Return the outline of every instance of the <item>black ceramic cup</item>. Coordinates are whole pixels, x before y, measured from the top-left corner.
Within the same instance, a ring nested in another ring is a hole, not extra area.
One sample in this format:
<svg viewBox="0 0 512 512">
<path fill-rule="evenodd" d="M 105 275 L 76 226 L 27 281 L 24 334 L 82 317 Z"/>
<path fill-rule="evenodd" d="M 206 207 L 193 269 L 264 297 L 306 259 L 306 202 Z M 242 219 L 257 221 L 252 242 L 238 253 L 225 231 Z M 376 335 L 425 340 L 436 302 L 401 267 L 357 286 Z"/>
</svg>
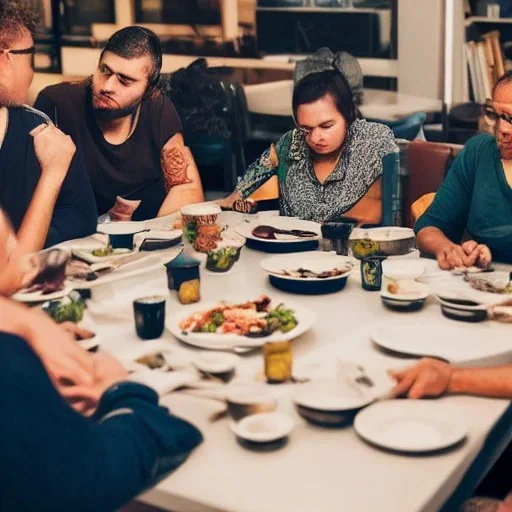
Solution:
<svg viewBox="0 0 512 512">
<path fill-rule="evenodd" d="M 144 340 L 148 340 L 158 338 L 162 335 L 165 323 L 165 297 L 159 296 L 148 296 L 137 299 L 133 302 L 135 323 L 136 332 L 139 337 Z"/>
</svg>

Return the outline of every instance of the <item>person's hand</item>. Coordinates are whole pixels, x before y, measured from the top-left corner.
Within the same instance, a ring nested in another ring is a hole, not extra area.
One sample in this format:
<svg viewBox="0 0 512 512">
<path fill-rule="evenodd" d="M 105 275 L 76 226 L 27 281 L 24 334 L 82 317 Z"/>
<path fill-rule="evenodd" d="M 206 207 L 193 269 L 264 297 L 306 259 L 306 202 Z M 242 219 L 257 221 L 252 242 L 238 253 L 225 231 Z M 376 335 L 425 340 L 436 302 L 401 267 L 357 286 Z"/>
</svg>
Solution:
<svg viewBox="0 0 512 512">
<path fill-rule="evenodd" d="M 57 390 L 64 396 L 63 391 L 71 386 L 89 385 L 93 383 L 95 372 L 94 361 L 90 353 L 83 349 L 76 343 L 74 335 L 57 324 L 43 311 L 26 311 L 31 316 L 25 320 L 30 326 L 26 337 L 27 341 L 40 358 Z"/>
<path fill-rule="evenodd" d="M 76 150 L 76 147 L 71 138 L 53 125 L 41 125 L 31 130 L 31 135 L 33 136 L 35 153 L 41 168 L 41 175 L 44 177 L 49 177 L 53 180 L 60 186 L 66 175 Z"/>
<path fill-rule="evenodd" d="M 419 363 L 412 367 L 400 370 L 391 370 L 388 374 L 398 382 L 392 390 L 392 395 L 396 397 L 407 394 L 408 398 L 417 399 L 424 397 L 437 397 L 448 391 L 454 369 L 448 363 L 434 359 L 424 358 Z"/>
<path fill-rule="evenodd" d="M 492 255 L 490 250 L 487 246 L 483 244 L 478 244 L 475 240 L 470 240 L 462 244 L 462 248 L 470 260 L 474 261 L 475 265 L 481 268 L 487 268 L 490 264 L 492 260 Z"/>
<path fill-rule="evenodd" d="M 239 193 L 235 191 L 225 198 L 214 201 L 216 203 L 223 208 L 227 209 L 231 209 L 235 201 L 243 199 L 241 198 L 243 197 Z"/>
<path fill-rule="evenodd" d="M 439 267 L 444 270 L 450 270 L 457 267 L 469 267 L 474 265 L 479 254 L 472 254 L 468 255 L 462 247 L 461 245 L 451 244 L 442 248 L 436 255 Z"/>
<path fill-rule="evenodd" d="M 120 362 L 116 358 L 109 354 L 104 352 L 100 352 L 92 355 L 94 366 L 94 382 L 89 385 L 70 386 L 62 390 L 62 394 L 74 409 L 78 412 L 85 415 L 90 415 L 95 411 L 104 392 L 113 385 L 121 381 L 126 379 L 128 375 L 127 371 Z"/>
</svg>

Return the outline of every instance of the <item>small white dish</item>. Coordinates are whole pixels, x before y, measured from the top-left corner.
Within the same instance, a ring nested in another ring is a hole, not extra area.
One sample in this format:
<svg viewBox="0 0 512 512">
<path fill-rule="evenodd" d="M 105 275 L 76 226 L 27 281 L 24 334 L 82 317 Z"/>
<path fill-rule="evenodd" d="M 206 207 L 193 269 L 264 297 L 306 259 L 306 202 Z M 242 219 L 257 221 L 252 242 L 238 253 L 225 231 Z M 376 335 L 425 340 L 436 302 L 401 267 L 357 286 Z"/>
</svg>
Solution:
<svg viewBox="0 0 512 512">
<path fill-rule="evenodd" d="M 405 399 L 401 400 L 392 400 L 374 403 L 357 414 L 354 423 L 355 431 L 361 438 L 374 445 L 390 450 L 408 453 L 422 453 L 436 451 L 448 448 L 464 440 L 467 435 L 467 428 L 452 412 L 448 404 L 423 400 L 419 401 Z"/>
<path fill-rule="evenodd" d="M 385 281 L 385 282 L 380 293 L 381 297 L 385 297 L 397 301 L 401 301 L 408 302 L 412 301 L 423 300 L 427 298 L 429 294 L 429 289 L 426 284 L 413 281 L 402 281 L 395 283 L 390 283 Z M 398 285 L 398 289 L 396 293 L 391 293 L 390 288 L 394 284 Z"/>
<path fill-rule="evenodd" d="M 203 352 L 193 358 L 194 365 L 201 371 L 213 374 L 213 375 L 228 372 L 234 370 L 239 359 L 235 354 L 220 352 Z"/>
<path fill-rule="evenodd" d="M 62 289 L 52 293 L 44 294 L 40 291 L 37 291 L 28 293 L 21 291 L 11 296 L 11 300 L 12 299 L 18 302 L 30 303 L 34 303 L 43 302 L 60 299 L 70 294 L 73 290 L 72 286 L 66 285 Z"/>
<path fill-rule="evenodd" d="M 425 265 L 420 259 L 387 259 L 382 262 L 382 268 L 383 276 L 396 281 L 405 280 L 413 280 L 419 278 L 425 271 Z"/>
<path fill-rule="evenodd" d="M 202 203 L 198 203 L 187 205 L 182 207 L 180 211 L 182 215 L 187 216 L 202 216 L 217 215 L 221 213 L 221 207 L 217 203 L 211 202 L 204 202 Z"/>
<path fill-rule="evenodd" d="M 369 404 L 373 399 L 368 395 L 361 393 L 360 394 L 348 389 L 335 379 L 327 380 L 323 381 L 313 381 L 300 386 L 295 394 L 293 399 L 296 404 L 312 409 L 322 411 L 343 411 L 359 409 Z"/>
<path fill-rule="evenodd" d="M 247 416 L 239 421 L 230 423 L 230 428 L 235 435 L 242 440 L 261 444 L 275 442 L 285 438 L 289 435 L 295 426 L 293 419 L 289 416 L 281 413 L 271 412 L 267 413 L 263 413 Z"/>
<path fill-rule="evenodd" d="M 139 222 L 131 221 L 129 222 L 113 222 L 98 224 L 97 228 L 97 232 L 109 235 L 119 235 L 134 234 L 146 230 L 144 222 Z"/>
</svg>

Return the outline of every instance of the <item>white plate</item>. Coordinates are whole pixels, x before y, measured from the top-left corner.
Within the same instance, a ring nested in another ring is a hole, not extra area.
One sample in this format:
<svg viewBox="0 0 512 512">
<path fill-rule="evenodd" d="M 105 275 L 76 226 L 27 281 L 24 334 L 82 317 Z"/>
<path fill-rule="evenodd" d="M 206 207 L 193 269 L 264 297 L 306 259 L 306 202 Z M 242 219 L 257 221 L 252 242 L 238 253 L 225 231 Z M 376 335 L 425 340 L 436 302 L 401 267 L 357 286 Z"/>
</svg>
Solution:
<svg viewBox="0 0 512 512">
<path fill-rule="evenodd" d="M 431 356 L 441 358 L 453 363 L 482 361 L 488 358 L 503 357 L 509 357 L 512 352 L 512 338 L 510 334 L 510 326 L 497 322 L 485 322 L 478 324 L 471 324 L 450 320 L 443 317 L 436 310 L 436 315 L 419 323 L 417 319 L 409 318 L 403 318 L 400 323 L 395 321 L 378 325 L 371 334 L 371 340 L 382 348 L 403 354 L 417 356 Z"/>
<path fill-rule="evenodd" d="M 425 299 L 429 296 L 429 289 L 427 285 L 422 283 L 416 282 L 406 282 L 401 284 L 399 282 L 400 290 L 398 293 L 392 293 L 387 290 L 387 286 L 383 286 L 383 287 L 380 293 L 381 297 L 388 298 L 395 301 L 401 301 L 408 302 Z"/>
<path fill-rule="evenodd" d="M 467 428 L 458 420 L 449 407 L 441 402 L 406 400 L 391 400 L 373 404 L 357 414 L 354 423 L 354 427 L 358 435 L 365 440 L 380 447 L 397 451 L 411 453 L 420 453 L 440 450 L 451 447 L 464 439 L 467 435 Z"/>
<path fill-rule="evenodd" d="M 279 331 L 273 333 L 269 336 L 258 338 L 254 338 L 233 334 L 201 333 L 191 332 L 184 334 L 179 325 L 183 320 L 196 312 L 202 312 L 216 307 L 220 301 L 209 303 L 202 303 L 196 304 L 191 307 L 186 308 L 166 319 L 166 326 L 175 337 L 186 344 L 209 350 L 226 350 L 235 347 L 262 347 L 266 342 L 285 341 L 294 339 L 311 329 L 317 317 L 308 309 L 293 304 L 288 302 L 284 303 L 285 307 L 293 310 L 298 321 L 298 325 L 290 331 L 285 333 Z"/>
<path fill-rule="evenodd" d="M 13 295 L 11 298 L 16 301 L 20 302 L 31 303 L 44 302 L 58 299 L 62 298 L 66 296 L 73 291 L 73 287 L 66 285 L 63 289 L 49 294 L 44 294 L 40 291 L 35 292 L 27 293 L 21 291 Z"/>
<path fill-rule="evenodd" d="M 299 386 L 295 394 L 293 399 L 296 404 L 309 408 L 321 411 L 345 411 L 362 408 L 371 402 L 374 399 L 367 394 L 359 393 L 349 387 L 342 382 L 336 379 L 324 379 L 319 381 L 313 381 Z"/>
<path fill-rule="evenodd" d="M 84 261 L 89 264 L 100 263 L 115 261 L 128 255 L 132 254 L 136 251 L 131 251 L 128 249 L 114 249 L 114 253 L 110 255 L 106 256 L 96 256 L 92 254 L 92 249 L 72 249 L 72 254 L 76 257 Z"/>
<path fill-rule="evenodd" d="M 112 235 L 133 234 L 140 232 L 147 229 L 143 221 L 130 221 L 128 222 L 111 222 L 99 224 L 97 226 L 97 231 L 104 234 Z"/>
<path fill-rule="evenodd" d="M 292 418 L 284 414 L 273 412 L 268 413 L 263 413 L 247 416 L 239 421 L 230 423 L 230 429 L 234 432 L 236 436 L 245 440 L 258 443 L 264 443 L 276 441 L 289 435 L 294 428 L 295 424 Z"/>
<path fill-rule="evenodd" d="M 414 259 L 398 260 L 387 259 L 382 262 L 382 270 L 383 276 L 395 280 L 413 280 L 421 276 L 425 271 L 425 265 L 423 261 L 419 259 Z"/>
<path fill-rule="evenodd" d="M 304 278 L 289 276 L 282 274 L 282 270 L 292 271 L 301 268 L 307 269 L 316 272 L 321 272 L 344 268 L 347 264 L 354 265 L 354 259 L 350 257 L 341 256 L 331 253 L 317 251 L 319 252 L 301 253 L 294 253 L 269 257 L 261 261 L 261 266 L 267 273 L 278 276 L 281 279 L 305 282 L 317 281 L 321 282 L 345 278 L 351 273 L 352 268 L 343 274 L 336 276 L 325 278 L 316 278 L 312 277 Z"/>
<path fill-rule="evenodd" d="M 235 368 L 239 358 L 234 354 L 219 352 L 201 352 L 194 358 L 193 363 L 199 370 L 214 374 L 218 373 L 229 372 Z"/>
<path fill-rule="evenodd" d="M 238 234 L 252 240 L 267 243 L 298 243 L 319 240 L 321 237 L 321 225 L 317 223 L 303 220 L 293 217 L 276 216 L 274 217 L 266 217 L 255 221 L 239 223 L 235 228 Z M 297 238 L 282 240 L 273 239 L 271 240 L 255 237 L 252 232 L 255 228 L 262 225 L 265 225 L 280 229 L 290 230 L 295 229 L 310 231 L 317 233 L 317 236 L 309 238 Z"/>
</svg>

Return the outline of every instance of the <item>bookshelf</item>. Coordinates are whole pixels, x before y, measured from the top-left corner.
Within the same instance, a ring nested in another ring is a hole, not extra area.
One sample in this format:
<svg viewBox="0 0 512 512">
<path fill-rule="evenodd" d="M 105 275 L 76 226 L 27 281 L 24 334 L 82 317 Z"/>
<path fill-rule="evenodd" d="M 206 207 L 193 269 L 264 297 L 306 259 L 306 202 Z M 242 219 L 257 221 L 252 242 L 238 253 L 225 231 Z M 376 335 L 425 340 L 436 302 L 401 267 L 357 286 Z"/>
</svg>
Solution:
<svg viewBox="0 0 512 512">
<path fill-rule="evenodd" d="M 501 18 L 481 16 L 469 16 L 465 21 L 465 26 L 469 26 L 474 23 L 498 24 L 508 25 L 508 24 L 512 25 L 512 18 Z"/>
</svg>

